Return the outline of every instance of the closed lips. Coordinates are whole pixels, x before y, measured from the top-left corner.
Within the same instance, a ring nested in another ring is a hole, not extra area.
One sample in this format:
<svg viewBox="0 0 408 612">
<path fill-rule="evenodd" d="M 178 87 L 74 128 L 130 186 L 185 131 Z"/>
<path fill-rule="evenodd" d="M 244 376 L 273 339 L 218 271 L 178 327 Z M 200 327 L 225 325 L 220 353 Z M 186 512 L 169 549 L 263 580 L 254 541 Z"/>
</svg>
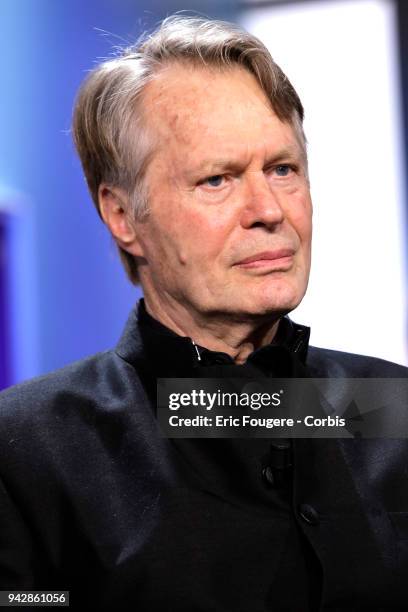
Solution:
<svg viewBox="0 0 408 612">
<path fill-rule="evenodd" d="M 295 254 L 293 249 L 280 249 L 273 251 L 264 251 L 246 258 L 238 262 L 236 265 L 240 265 L 249 264 L 257 261 L 268 260 L 277 260 L 291 257 Z"/>
</svg>

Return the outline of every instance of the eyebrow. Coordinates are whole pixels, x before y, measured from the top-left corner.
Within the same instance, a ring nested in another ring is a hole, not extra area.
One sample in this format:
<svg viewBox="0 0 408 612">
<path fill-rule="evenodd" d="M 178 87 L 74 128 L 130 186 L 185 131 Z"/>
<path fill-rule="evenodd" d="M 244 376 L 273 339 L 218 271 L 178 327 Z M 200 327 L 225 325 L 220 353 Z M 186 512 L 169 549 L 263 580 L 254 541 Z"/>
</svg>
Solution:
<svg viewBox="0 0 408 612">
<path fill-rule="evenodd" d="M 248 164 L 248 162 L 240 161 L 235 161 L 228 158 L 209 159 L 204 160 L 194 168 L 187 171 L 188 176 L 195 176 L 207 173 L 208 175 L 226 171 L 239 172 L 243 171 Z M 301 151 L 294 147 L 285 147 L 276 152 L 272 155 L 268 156 L 265 161 L 264 166 L 265 167 L 285 161 L 293 161 L 301 159 Z"/>
</svg>

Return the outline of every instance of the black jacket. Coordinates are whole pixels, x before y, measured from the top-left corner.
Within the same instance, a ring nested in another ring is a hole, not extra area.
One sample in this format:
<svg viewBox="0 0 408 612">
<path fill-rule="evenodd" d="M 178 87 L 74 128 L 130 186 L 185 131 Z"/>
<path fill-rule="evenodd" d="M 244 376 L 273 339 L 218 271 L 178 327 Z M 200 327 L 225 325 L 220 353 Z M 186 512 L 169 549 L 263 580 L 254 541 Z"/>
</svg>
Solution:
<svg viewBox="0 0 408 612">
<path fill-rule="evenodd" d="M 408 610 L 408 446 L 406 440 L 302 439 L 293 440 L 293 474 L 281 492 L 270 487 L 265 479 L 270 440 L 207 440 L 171 441 L 160 436 L 147 371 L 157 370 L 134 310 L 116 349 L 92 356 L 56 372 L 19 385 L 0 393 L 0 589 L 70 590 L 70 605 L 114 610 L 244 612 L 327 610 Z M 303 358 L 310 374 L 317 377 L 407 377 L 406 368 L 380 360 L 305 346 Z M 188 339 L 173 338 L 171 332 L 167 341 L 175 343 L 174 364 L 192 349 Z"/>
</svg>

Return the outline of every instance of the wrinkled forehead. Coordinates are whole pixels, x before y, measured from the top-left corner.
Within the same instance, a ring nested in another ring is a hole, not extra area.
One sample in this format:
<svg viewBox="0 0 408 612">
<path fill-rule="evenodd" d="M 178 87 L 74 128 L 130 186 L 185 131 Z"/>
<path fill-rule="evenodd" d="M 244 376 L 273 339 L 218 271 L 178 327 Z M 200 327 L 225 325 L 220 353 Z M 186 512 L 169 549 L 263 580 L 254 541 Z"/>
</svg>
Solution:
<svg viewBox="0 0 408 612">
<path fill-rule="evenodd" d="M 203 154 L 207 147 L 222 149 L 226 155 L 229 149 L 234 148 L 239 144 L 244 148 L 256 145 L 260 148 L 265 148 L 272 138 L 278 124 L 287 135 L 287 146 L 294 140 L 292 127 L 281 122 L 273 111 L 270 101 L 253 75 L 246 69 L 237 65 L 222 69 L 192 65 L 173 64 L 163 69 L 147 87 L 144 93 L 145 119 L 149 132 L 153 132 L 154 137 L 161 150 L 165 147 L 177 157 L 185 155 L 187 150 L 192 153 L 202 151 Z"/>
<path fill-rule="evenodd" d="M 263 107 L 264 112 L 274 115 L 270 102 L 253 75 L 246 69 L 237 65 L 225 68 L 211 67 L 174 63 L 162 69 L 145 89 L 143 101 L 145 118 L 150 126 L 154 127 L 161 135 L 181 136 L 184 130 L 192 127 L 201 128 L 210 127 L 220 114 L 224 120 L 228 114 L 239 115 Z"/>
</svg>

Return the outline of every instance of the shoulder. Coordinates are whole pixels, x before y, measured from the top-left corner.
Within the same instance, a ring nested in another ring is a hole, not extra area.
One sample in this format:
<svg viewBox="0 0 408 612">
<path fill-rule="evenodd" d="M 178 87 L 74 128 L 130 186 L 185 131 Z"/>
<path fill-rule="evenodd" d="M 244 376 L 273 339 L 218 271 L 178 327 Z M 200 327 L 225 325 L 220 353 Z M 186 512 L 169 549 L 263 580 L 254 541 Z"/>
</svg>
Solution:
<svg viewBox="0 0 408 612">
<path fill-rule="evenodd" d="M 404 366 L 374 357 L 310 346 L 308 351 L 307 360 L 307 365 L 313 376 L 318 377 L 373 378 L 374 377 L 383 378 L 404 378 L 408 377 L 408 368 Z"/>
<path fill-rule="evenodd" d="M 0 472 L 7 473 L 9 479 L 49 477 L 55 483 L 61 471 L 84 472 L 89 458 L 98 456 L 108 472 L 112 456 L 123 450 L 124 441 L 131 435 L 143 440 L 151 435 L 150 411 L 137 409 L 149 403 L 136 370 L 113 350 L 94 355 L 47 374 L 16 385 L 0 393 Z"/>
<path fill-rule="evenodd" d="M 39 417 L 40 411 L 43 415 L 48 411 L 57 408 L 60 413 L 86 405 L 102 405 L 112 403 L 113 389 L 118 397 L 130 384 L 134 385 L 138 378 L 135 370 L 114 351 L 114 350 L 98 353 L 70 364 L 52 372 L 15 385 L 0 392 L 0 419 L 18 415 L 31 419 L 35 416 Z"/>
</svg>

